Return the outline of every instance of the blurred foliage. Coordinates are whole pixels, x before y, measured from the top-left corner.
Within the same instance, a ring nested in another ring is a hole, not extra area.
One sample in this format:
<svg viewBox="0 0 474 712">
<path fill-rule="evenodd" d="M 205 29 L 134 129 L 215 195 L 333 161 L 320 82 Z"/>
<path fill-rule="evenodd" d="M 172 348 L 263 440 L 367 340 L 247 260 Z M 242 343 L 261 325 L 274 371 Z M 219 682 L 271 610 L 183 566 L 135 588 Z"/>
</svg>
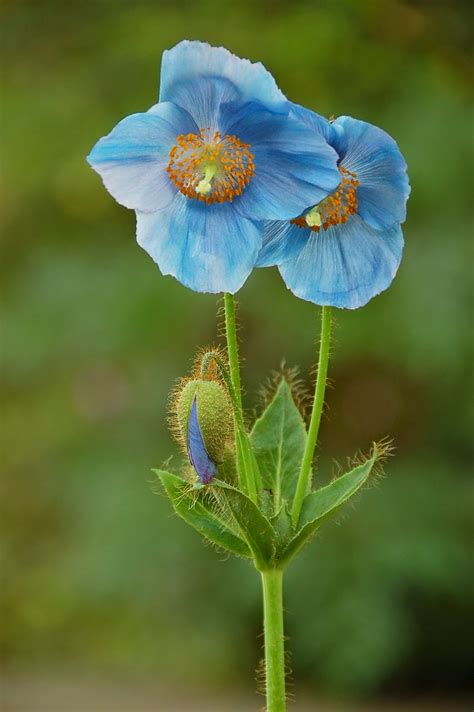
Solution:
<svg viewBox="0 0 474 712">
<path fill-rule="evenodd" d="M 469 437 L 472 426 L 467 397 L 472 355 L 468 257 L 472 225 L 472 107 L 470 91 L 471 2 L 377 0 L 194 2 L 94 0 L 84 3 L 9 1 L 3 8 L 3 156 L 4 410 L 3 425 L 2 610 L 3 657 L 10 665 L 47 666 L 60 663 L 167 680 L 209 686 L 251 684 L 262 620 L 258 580 L 244 561 L 220 561 L 172 512 L 164 497 L 155 496 L 151 470 L 177 451 L 166 430 L 166 396 L 175 379 L 187 371 L 195 349 L 216 340 L 215 297 L 191 293 L 170 278 L 164 278 L 134 242 L 134 214 L 114 204 L 84 160 L 93 143 L 121 118 L 155 102 L 161 52 L 184 37 L 204 39 L 266 64 L 290 98 L 328 115 L 349 114 L 376 123 L 395 136 L 408 161 L 412 186 L 404 261 L 393 287 L 361 310 L 338 315 L 328 414 L 322 430 L 321 482 L 331 475 L 333 464 L 388 433 L 394 436 L 398 452 L 379 488 L 365 493 L 342 527 L 329 526 L 287 575 L 287 622 L 297 682 L 353 694 L 391 689 L 456 688 L 469 684 L 468 620 L 472 607 L 469 543 L 472 521 Z M 240 294 L 245 382 L 250 395 L 285 355 L 288 364 L 299 364 L 309 386 L 318 316 L 316 308 L 289 296 L 275 269 L 256 271 Z"/>
</svg>

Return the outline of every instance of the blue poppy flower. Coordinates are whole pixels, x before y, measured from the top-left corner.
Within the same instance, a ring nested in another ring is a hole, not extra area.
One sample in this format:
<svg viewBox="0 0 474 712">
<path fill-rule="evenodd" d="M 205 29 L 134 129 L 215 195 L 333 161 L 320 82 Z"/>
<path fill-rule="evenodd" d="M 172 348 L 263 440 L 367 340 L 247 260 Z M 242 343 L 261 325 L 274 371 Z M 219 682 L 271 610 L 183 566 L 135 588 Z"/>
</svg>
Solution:
<svg viewBox="0 0 474 712">
<path fill-rule="evenodd" d="M 159 103 L 146 112 L 128 116 L 95 145 L 87 160 L 100 175 L 107 189 L 118 202 L 137 212 L 137 241 L 153 258 L 163 273 L 172 275 L 185 285 L 200 292 L 235 292 L 240 288 L 253 268 L 262 243 L 263 219 L 285 220 L 302 212 L 307 205 L 323 200 L 338 184 L 337 154 L 320 134 L 294 113 L 269 72 L 261 65 L 238 58 L 225 49 L 212 47 L 204 43 L 184 41 L 163 54 Z"/>
<path fill-rule="evenodd" d="M 382 130 L 366 122 L 343 116 L 331 122 L 294 104 L 293 111 L 318 133 L 322 134 L 337 153 L 340 181 L 336 190 L 322 201 L 309 204 L 303 212 L 289 221 L 269 221 L 265 224 L 263 245 L 256 266 L 277 265 L 288 288 L 298 297 L 318 304 L 353 309 L 362 306 L 390 285 L 400 264 L 403 248 L 401 224 L 406 219 L 406 205 L 410 190 L 405 161 L 394 140 Z"/>
</svg>

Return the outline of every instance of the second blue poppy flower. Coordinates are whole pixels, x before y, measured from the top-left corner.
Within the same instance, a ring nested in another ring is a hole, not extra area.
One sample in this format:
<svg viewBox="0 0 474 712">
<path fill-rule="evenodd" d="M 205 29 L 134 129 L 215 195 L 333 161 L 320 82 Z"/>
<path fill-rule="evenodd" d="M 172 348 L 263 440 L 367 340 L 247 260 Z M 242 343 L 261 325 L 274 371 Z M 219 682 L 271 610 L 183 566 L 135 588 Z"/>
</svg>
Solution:
<svg viewBox="0 0 474 712">
<path fill-rule="evenodd" d="M 314 132 L 323 136 L 338 153 L 339 181 L 337 189 L 323 200 L 309 204 L 303 212 L 289 221 L 268 221 L 265 226 L 263 246 L 257 262 L 258 266 L 277 265 L 288 288 L 298 297 L 318 304 L 353 309 L 362 306 L 390 285 L 399 267 L 404 244 L 401 226 L 406 216 L 406 205 L 410 190 L 405 161 L 395 141 L 384 131 L 366 122 L 343 116 L 332 122 L 300 106 L 293 105 L 293 110 Z"/>
</svg>

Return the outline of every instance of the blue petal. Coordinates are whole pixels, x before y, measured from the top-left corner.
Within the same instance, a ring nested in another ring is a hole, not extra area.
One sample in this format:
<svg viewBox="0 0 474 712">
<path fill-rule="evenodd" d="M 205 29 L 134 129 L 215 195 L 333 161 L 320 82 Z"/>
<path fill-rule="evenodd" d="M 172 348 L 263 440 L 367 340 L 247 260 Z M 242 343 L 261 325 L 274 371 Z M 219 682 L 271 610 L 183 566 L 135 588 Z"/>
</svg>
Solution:
<svg viewBox="0 0 474 712">
<path fill-rule="evenodd" d="M 330 121 L 326 118 L 300 105 L 290 102 L 292 113 L 298 118 L 306 123 L 311 128 L 322 135 L 329 144 L 332 145 L 335 137 L 335 131 L 333 126 Z"/>
<path fill-rule="evenodd" d="M 266 267 L 281 264 L 281 263 L 297 256 L 306 244 L 308 238 L 309 228 L 305 229 L 297 226 L 289 221 L 265 221 L 264 226 L 262 247 L 257 258 L 256 267 Z"/>
<path fill-rule="evenodd" d="M 335 120 L 332 125 L 335 130 L 335 138 L 332 144 L 336 149 L 340 157 L 340 163 L 348 169 L 355 172 L 361 185 L 357 188 L 358 212 L 367 223 L 377 229 L 386 229 L 398 222 L 403 222 L 406 218 L 406 205 L 410 190 L 405 161 L 395 141 L 385 132 L 379 128 L 368 123 L 348 117 L 342 116 Z"/>
<path fill-rule="evenodd" d="M 238 291 L 253 269 L 262 239 L 262 226 L 238 215 L 231 203 L 207 205 L 178 193 L 169 207 L 153 214 L 137 213 L 137 240 L 158 265 L 164 275 L 172 275 L 186 286 L 196 291 L 213 293 Z"/>
<path fill-rule="evenodd" d="M 265 219 L 284 220 L 297 216 L 307 208 L 321 201 L 336 188 L 340 181 L 340 175 L 337 166 L 337 155 L 320 134 L 298 119 L 288 114 L 274 113 L 258 102 L 251 102 L 237 107 L 233 104 L 223 105 L 220 119 L 223 132 L 237 136 L 242 142 L 250 144 L 250 150 L 254 157 L 255 173 L 242 195 L 235 203 L 236 208 L 243 216 L 258 220 Z"/>
<path fill-rule="evenodd" d="M 169 159 L 169 153 L 179 134 L 198 131 L 196 125 L 187 112 L 172 103 L 161 103 L 153 107 L 146 113 L 133 114 L 120 121 L 111 133 L 99 140 L 88 157 L 89 163 L 101 176 L 106 188 L 118 202 L 126 207 L 147 212 L 152 212 L 163 208 L 171 202 L 176 192 L 176 188 L 170 180 L 166 170 Z"/>
<path fill-rule="evenodd" d="M 219 114 L 221 105 L 239 100 L 240 94 L 236 86 L 228 80 L 220 77 L 202 77 L 197 79 L 178 82 L 173 85 L 172 95 L 174 103 L 186 109 L 200 128 L 209 128 L 216 131 L 219 127 Z"/>
<path fill-rule="evenodd" d="M 184 82 L 200 82 L 204 77 L 221 78 L 227 80 L 236 87 L 242 100 L 247 101 L 255 98 L 269 105 L 277 106 L 285 101 L 285 97 L 279 89 L 274 79 L 261 63 L 253 63 L 248 60 L 237 57 L 223 47 L 213 47 L 206 43 L 186 40 L 179 43 L 170 50 L 163 52 L 160 87 L 160 101 L 175 101 L 174 94 L 176 86 Z M 190 112 L 193 106 L 182 104 Z"/>
<path fill-rule="evenodd" d="M 217 474 L 217 466 L 209 456 L 206 449 L 199 424 L 197 410 L 196 396 L 193 401 L 190 413 L 188 427 L 188 453 L 190 461 L 194 468 L 202 484 L 208 484 L 211 479 Z"/>
<path fill-rule="evenodd" d="M 384 290 L 391 284 L 400 263 L 403 249 L 403 237 L 400 225 L 396 225 L 384 232 L 376 231 L 364 222 L 359 216 L 355 215 L 345 224 L 332 227 L 326 231 L 314 232 L 308 229 L 306 244 L 297 257 L 280 264 L 279 270 L 287 286 L 296 296 L 320 305 L 330 305 L 342 308 L 354 309 L 365 305 L 370 299 Z"/>
</svg>

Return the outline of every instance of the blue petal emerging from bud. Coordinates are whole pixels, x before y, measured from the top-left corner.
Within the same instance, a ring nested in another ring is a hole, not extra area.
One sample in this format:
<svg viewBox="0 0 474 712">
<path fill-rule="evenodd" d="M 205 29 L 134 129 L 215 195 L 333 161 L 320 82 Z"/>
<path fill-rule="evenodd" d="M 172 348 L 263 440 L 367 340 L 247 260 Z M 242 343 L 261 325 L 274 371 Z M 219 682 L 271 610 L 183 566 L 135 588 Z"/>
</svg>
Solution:
<svg viewBox="0 0 474 712">
<path fill-rule="evenodd" d="M 199 424 L 197 410 L 196 396 L 193 401 L 189 417 L 188 432 L 188 450 L 189 458 L 202 484 L 208 484 L 217 473 L 217 468 L 215 463 L 209 456 L 206 449 Z"/>
</svg>

